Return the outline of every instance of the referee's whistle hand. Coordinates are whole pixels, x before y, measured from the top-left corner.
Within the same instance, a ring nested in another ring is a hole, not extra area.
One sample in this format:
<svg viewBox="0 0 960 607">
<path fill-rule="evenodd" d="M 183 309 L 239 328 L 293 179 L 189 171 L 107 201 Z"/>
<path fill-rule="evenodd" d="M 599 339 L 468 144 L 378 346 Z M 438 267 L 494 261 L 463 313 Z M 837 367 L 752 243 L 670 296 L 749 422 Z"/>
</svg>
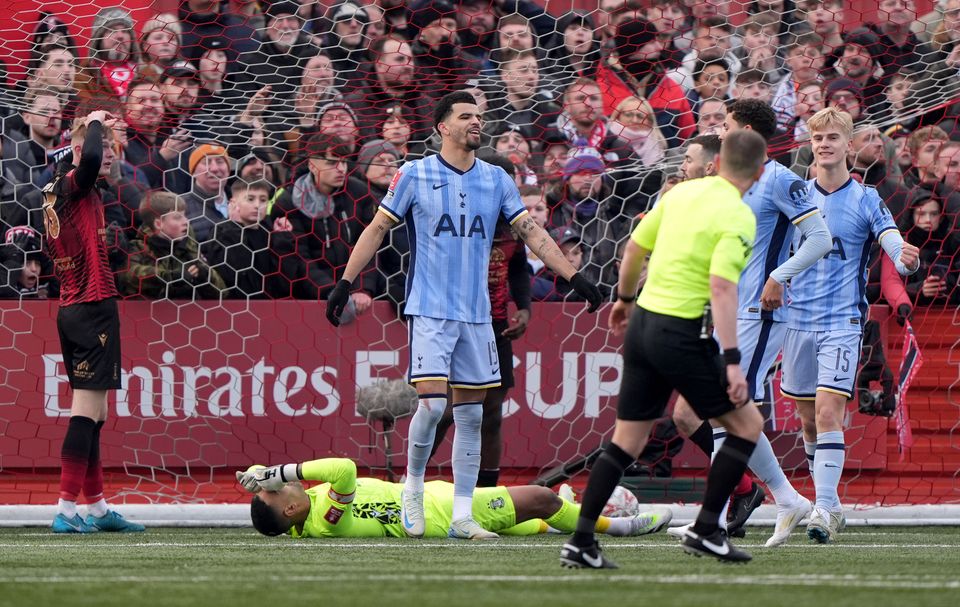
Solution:
<svg viewBox="0 0 960 607">
<path fill-rule="evenodd" d="M 612 306 L 608 322 L 608 326 L 615 336 L 621 337 L 625 332 L 630 315 L 636 305 L 631 303 L 629 304 L 619 300 Z"/>
<path fill-rule="evenodd" d="M 772 278 L 768 278 L 761 293 L 761 306 L 764 311 L 773 311 L 783 306 L 783 296 L 784 290 L 783 285 Z"/>
<path fill-rule="evenodd" d="M 726 366 L 727 377 L 728 381 L 727 393 L 730 400 L 736 407 L 740 407 L 746 404 L 748 400 L 747 382 L 739 364 L 732 364 Z"/>
<path fill-rule="evenodd" d="M 591 283 L 578 272 L 571 277 L 570 284 L 574 291 L 589 303 L 588 312 L 593 313 L 599 308 L 603 300 L 602 294 L 597 286 Z"/>
</svg>

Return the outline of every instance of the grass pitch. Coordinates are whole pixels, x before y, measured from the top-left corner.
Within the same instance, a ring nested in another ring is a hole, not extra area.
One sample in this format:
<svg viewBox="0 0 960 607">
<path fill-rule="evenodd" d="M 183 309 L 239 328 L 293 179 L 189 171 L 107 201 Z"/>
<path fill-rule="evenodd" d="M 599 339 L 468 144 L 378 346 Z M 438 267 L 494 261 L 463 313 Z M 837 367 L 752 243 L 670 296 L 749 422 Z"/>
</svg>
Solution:
<svg viewBox="0 0 960 607">
<path fill-rule="evenodd" d="M 122 535 L 56 536 L 40 529 L 0 529 L 0 605 L 113 606 L 171 605 L 196 606 L 287 605 L 417 607 L 444 605 L 553 607 L 563 605 L 618 607 L 624 605 L 704 607 L 798 605 L 808 607 L 951 606 L 960 605 L 960 528 L 927 527 L 919 528 L 848 528 L 834 545 L 811 545 L 799 530 L 787 547 L 770 550 L 761 548 L 770 528 L 750 528 L 747 538 L 736 542 L 753 553 L 753 563 L 734 566 L 688 556 L 665 534 L 641 538 L 606 539 L 602 544 L 621 569 L 609 572 L 561 570 L 557 560 L 562 537 L 554 535 L 476 543 L 448 540 L 298 540 L 262 537 L 247 529 L 151 529 L 143 534 Z"/>
</svg>

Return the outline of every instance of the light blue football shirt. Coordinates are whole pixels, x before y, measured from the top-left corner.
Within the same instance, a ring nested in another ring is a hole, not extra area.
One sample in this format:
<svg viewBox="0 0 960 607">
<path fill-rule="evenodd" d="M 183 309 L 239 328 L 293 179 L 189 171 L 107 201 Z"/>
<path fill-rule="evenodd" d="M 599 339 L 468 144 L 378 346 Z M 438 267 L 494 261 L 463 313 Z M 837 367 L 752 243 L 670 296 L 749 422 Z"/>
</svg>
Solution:
<svg viewBox="0 0 960 607">
<path fill-rule="evenodd" d="M 469 170 L 463 172 L 448 164 L 438 154 L 406 163 L 400 168 L 379 208 L 395 220 L 406 222 L 411 254 L 406 286 L 405 314 L 472 323 L 487 323 L 491 322 L 488 284 L 488 268 L 497 219 L 502 216 L 512 225 L 527 213 L 515 184 L 502 168 L 477 159 Z"/>
<path fill-rule="evenodd" d="M 812 180 L 808 181 L 812 201 L 820 208 L 833 240 L 833 250 L 822 259 L 796 276 L 791 282 L 789 292 L 788 324 L 790 328 L 808 331 L 861 330 L 867 314 L 866 288 L 868 264 L 872 244 L 879 241 L 885 233 L 897 230 L 893 217 L 874 188 L 849 179 L 843 186 L 831 193 L 824 191 Z"/>
<path fill-rule="evenodd" d="M 785 323 L 787 313 L 784 307 L 771 311 L 762 311 L 760 301 L 761 293 L 770 273 L 788 259 L 795 230 L 793 226 L 817 212 L 817 207 L 811 200 L 806 182 L 785 166 L 771 159 L 765 163 L 763 175 L 744 196 L 743 200 L 753 211 L 757 221 L 756 238 L 752 254 L 738 284 L 738 319 L 769 319 Z"/>
</svg>

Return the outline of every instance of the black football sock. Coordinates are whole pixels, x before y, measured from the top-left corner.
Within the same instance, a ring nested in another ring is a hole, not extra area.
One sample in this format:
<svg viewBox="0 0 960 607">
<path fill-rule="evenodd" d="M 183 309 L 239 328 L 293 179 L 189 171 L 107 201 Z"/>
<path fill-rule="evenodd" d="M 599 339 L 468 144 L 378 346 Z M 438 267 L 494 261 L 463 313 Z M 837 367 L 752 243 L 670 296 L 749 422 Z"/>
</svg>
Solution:
<svg viewBox="0 0 960 607">
<path fill-rule="evenodd" d="M 712 457 L 714 441 L 713 439 L 712 428 L 708 422 L 704 421 L 689 437 L 689 440 L 699 447 L 708 458 Z"/>
<path fill-rule="evenodd" d="M 603 509 L 622 477 L 624 470 L 634 462 L 635 458 L 628 454 L 615 444 L 610 443 L 597 459 L 592 468 L 586 489 L 583 495 L 577 529 L 572 538 L 572 543 L 579 546 L 588 546 L 594 542 L 594 533 L 596 522 L 601 514 Z"/>
<path fill-rule="evenodd" d="M 756 444 L 752 441 L 736 436 L 728 434 L 723 444 L 713 460 L 709 473 L 702 507 L 692 531 L 702 536 L 712 535 L 718 527 L 720 513 L 746 469 L 748 462 Z"/>
</svg>

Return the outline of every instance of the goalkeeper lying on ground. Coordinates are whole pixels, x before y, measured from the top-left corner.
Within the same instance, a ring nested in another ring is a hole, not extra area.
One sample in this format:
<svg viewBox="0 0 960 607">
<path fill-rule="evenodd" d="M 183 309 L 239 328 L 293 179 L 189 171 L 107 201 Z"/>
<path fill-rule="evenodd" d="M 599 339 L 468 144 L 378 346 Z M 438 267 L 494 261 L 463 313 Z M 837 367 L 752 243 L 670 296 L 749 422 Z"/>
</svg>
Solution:
<svg viewBox="0 0 960 607">
<path fill-rule="evenodd" d="M 255 528 L 264 535 L 272 536 L 288 533 L 293 537 L 407 537 L 400 520 L 400 495 L 404 485 L 371 478 L 357 478 L 356 466 L 353 460 L 330 458 L 271 467 L 255 466 L 236 474 L 238 482 L 254 495 L 251 502 L 251 517 Z M 547 532 L 548 526 L 562 532 L 574 532 L 580 506 L 562 499 L 548 488 L 537 486 L 477 488 L 473 498 L 473 514 L 476 521 L 487 530 L 508 535 L 531 535 Z M 426 482 L 424 501 L 426 528 L 425 537 L 446 537 L 452 516 L 453 484 L 441 481 Z M 618 536 L 638 536 L 657 532 L 666 528 L 672 516 L 670 509 L 659 508 L 628 518 L 599 518 L 596 528 L 597 532 Z M 300 480 L 322 483 L 305 490 Z"/>
</svg>

